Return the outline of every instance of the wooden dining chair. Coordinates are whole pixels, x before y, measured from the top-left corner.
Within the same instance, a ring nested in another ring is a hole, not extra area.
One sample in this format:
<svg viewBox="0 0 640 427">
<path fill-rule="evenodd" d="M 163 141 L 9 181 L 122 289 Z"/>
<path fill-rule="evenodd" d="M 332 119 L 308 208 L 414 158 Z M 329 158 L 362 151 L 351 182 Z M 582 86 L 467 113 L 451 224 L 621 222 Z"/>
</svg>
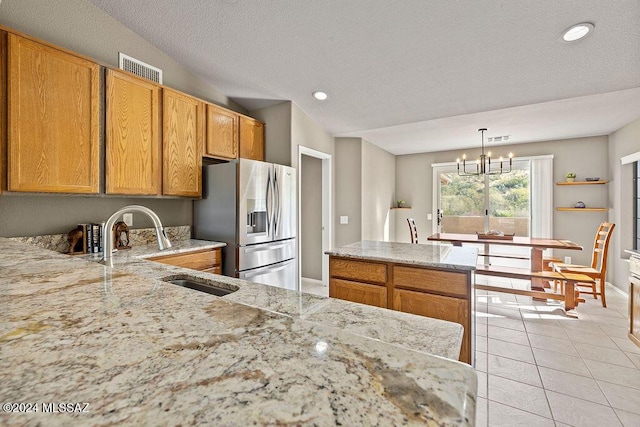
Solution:
<svg viewBox="0 0 640 427">
<path fill-rule="evenodd" d="M 601 297 L 602 306 L 606 307 L 605 285 L 606 281 L 607 259 L 609 245 L 612 234 L 615 227 L 614 223 L 603 221 L 600 225 L 595 236 L 591 264 L 590 266 L 573 264 L 554 263 L 554 270 L 561 273 L 568 273 L 583 274 L 588 276 L 596 281 L 592 284 L 582 284 L 578 283 L 577 286 L 588 286 L 591 290 L 580 290 L 581 293 L 592 294 L 595 300 L 599 294 Z M 598 291 L 598 285 L 600 290 Z"/>
<path fill-rule="evenodd" d="M 411 243 L 418 244 L 418 237 L 417 228 L 415 222 L 413 218 L 407 218 L 408 225 L 410 230 L 411 239 Z"/>
</svg>

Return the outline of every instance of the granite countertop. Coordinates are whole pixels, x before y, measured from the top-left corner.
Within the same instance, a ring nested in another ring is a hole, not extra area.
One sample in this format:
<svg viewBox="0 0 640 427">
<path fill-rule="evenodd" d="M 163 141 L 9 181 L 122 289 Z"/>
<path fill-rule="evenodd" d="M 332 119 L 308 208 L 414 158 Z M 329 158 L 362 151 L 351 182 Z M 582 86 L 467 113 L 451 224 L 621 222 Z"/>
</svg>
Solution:
<svg viewBox="0 0 640 427">
<path fill-rule="evenodd" d="M 418 265 L 419 266 L 460 270 L 476 270 L 478 252 L 477 248 L 454 246 L 437 242 L 428 242 L 424 244 L 417 244 L 390 242 L 370 241 L 366 240 L 346 245 L 336 249 L 331 249 L 325 253 L 331 255 L 350 258 Z"/>
<path fill-rule="evenodd" d="M 477 383 L 475 372 L 470 366 L 434 355 L 458 355 L 462 332 L 460 325 L 292 291 L 148 261 L 145 257 L 221 246 L 217 243 L 197 241 L 174 242 L 174 248 L 160 253 L 156 245 L 114 253 L 114 269 L 95 262 L 96 255 L 72 257 L 0 237 L 0 343 L 3 361 L 0 394 L 3 402 L 35 403 L 40 413 L 3 413 L 0 418 L 2 425 L 193 424 L 284 424 L 317 425 L 390 424 L 473 425 Z M 169 284 L 161 278 L 195 276 L 239 290 L 222 298 Z M 75 414 L 42 414 L 42 402 L 88 403 L 87 412 Z"/>
</svg>

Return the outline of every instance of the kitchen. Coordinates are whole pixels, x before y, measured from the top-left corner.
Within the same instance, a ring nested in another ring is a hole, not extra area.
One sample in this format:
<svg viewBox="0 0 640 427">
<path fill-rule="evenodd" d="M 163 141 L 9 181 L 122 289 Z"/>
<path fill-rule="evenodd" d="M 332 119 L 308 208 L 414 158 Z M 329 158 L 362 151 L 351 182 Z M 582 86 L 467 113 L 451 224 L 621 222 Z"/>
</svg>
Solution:
<svg viewBox="0 0 640 427">
<path fill-rule="evenodd" d="M 167 86 L 238 110 L 243 114 L 248 114 L 223 95 L 196 78 L 174 61 L 88 2 L 70 2 L 66 5 L 54 7 L 33 2 L 24 2 L 22 7 L 9 0 L 4 0 L 0 6 L 0 23 L 9 27 L 77 52 L 113 66 L 114 52 L 123 51 L 163 68 Z M 192 216 L 191 200 L 149 197 L 83 196 L 64 197 L 56 196 L 3 194 L 0 201 L 2 236 L 32 236 L 67 232 L 72 224 L 103 220 L 120 207 L 132 204 L 146 205 L 157 213 L 165 225 L 178 226 L 191 224 Z M 351 158 L 341 158 L 337 151 L 347 149 L 334 143 L 332 137 L 302 109 L 294 103 L 282 103 L 277 106 L 265 107 L 253 117 L 267 123 L 266 134 L 265 160 L 296 167 L 297 159 L 295 143 L 335 156 L 336 167 L 334 181 L 346 185 L 352 181 L 338 178 L 337 168 L 350 168 Z M 396 213 L 381 221 L 388 221 L 390 230 L 395 230 L 399 238 L 406 238 L 399 233 L 405 230 L 404 219 Z M 357 221 L 367 221 L 362 206 L 360 212 L 348 213 L 352 221 L 343 228 L 355 226 Z M 364 176 L 376 171 L 362 170 L 360 192 L 365 193 L 370 181 Z M 363 140 L 358 142 L 362 159 L 371 154 L 369 145 Z M 338 187 L 332 217 L 346 213 L 340 210 L 337 198 L 342 197 Z M 143 217 L 135 216 L 135 228 L 152 226 Z M 335 243 L 345 234 L 336 222 L 333 233 Z M 388 165 L 388 156 L 375 152 L 373 156 Z M 369 239 L 361 231 L 357 231 L 358 237 L 346 242 Z M 392 196 L 380 195 L 388 208 Z M 69 32 L 59 30 L 73 25 L 76 30 Z M 97 28 L 102 29 L 100 37 L 92 37 Z M 282 120 L 274 121 L 265 117 L 279 116 Z M 41 221 L 45 214 L 48 221 Z"/>
</svg>

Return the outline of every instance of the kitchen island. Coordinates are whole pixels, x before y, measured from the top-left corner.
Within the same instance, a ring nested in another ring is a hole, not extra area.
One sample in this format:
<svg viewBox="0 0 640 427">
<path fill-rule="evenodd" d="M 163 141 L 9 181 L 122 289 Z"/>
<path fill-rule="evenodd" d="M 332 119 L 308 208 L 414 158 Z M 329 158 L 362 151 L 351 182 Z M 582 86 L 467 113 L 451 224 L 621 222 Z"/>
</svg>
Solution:
<svg viewBox="0 0 640 427">
<path fill-rule="evenodd" d="M 373 241 L 361 241 L 328 251 L 330 275 L 330 297 L 456 322 L 464 327 L 463 343 L 459 356 L 462 361 L 473 365 L 475 325 L 473 312 L 475 308 L 474 285 L 474 271 L 476 267 L 478 252 L 476 248 L 458 247 L 439 243 L 415 244 Z"/>
<path fill-rule="evenodd" d="M 157 425 L 193 424 L 232 425 L 263 424 L 336 425 L 383 424 L 474 425 L 477 376 L 471 367 L 430 353 L 449 355 L 459 351 L 461 331 L 459 325 L 300 293 L 144 260 L 159 253 L 156 247 L 140 247 L 114 254 L 114 268 L 97 263 L 94 255 L 71 257 L 0 237 L 0 349 L 2 357 L 0 396 L 3 403 L 13 403 L 14 412 L 0 414 L 1 425 Z M 222 298 L 173 285 L 164 279 L 197 277 L 237 291 Z M 175 243 L 169 252 L 176 253 L 214 247 L 215 243 L 192 241 Z M 382 324 L 389 324 L 389 330 L 379 331 Z"/>
</svg>

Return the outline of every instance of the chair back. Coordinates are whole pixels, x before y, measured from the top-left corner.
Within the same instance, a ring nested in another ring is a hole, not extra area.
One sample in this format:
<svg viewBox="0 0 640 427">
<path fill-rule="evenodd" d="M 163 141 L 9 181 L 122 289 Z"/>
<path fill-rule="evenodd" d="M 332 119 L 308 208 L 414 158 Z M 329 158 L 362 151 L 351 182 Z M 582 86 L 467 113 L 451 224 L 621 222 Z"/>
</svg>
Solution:
<svg viewBox="0 0 640 427">
<path fill-rule="evenodd" d="M 609 245 L 612 234 L 615 227 L 614 223 L 603 221 L 600 225 L 595 236 L 593 250 L 591 267 L 599 271 L 602 278 L 606 277 L 607 259 Z"/>
<path fill-rule="evenodd" d="M 410 230 L 411 239 L 411 243 L 418 244 L 418 237 L 417 228 L 415 222 L 413 218 L 407 218 L 408 225 Z"/>
</svg>

